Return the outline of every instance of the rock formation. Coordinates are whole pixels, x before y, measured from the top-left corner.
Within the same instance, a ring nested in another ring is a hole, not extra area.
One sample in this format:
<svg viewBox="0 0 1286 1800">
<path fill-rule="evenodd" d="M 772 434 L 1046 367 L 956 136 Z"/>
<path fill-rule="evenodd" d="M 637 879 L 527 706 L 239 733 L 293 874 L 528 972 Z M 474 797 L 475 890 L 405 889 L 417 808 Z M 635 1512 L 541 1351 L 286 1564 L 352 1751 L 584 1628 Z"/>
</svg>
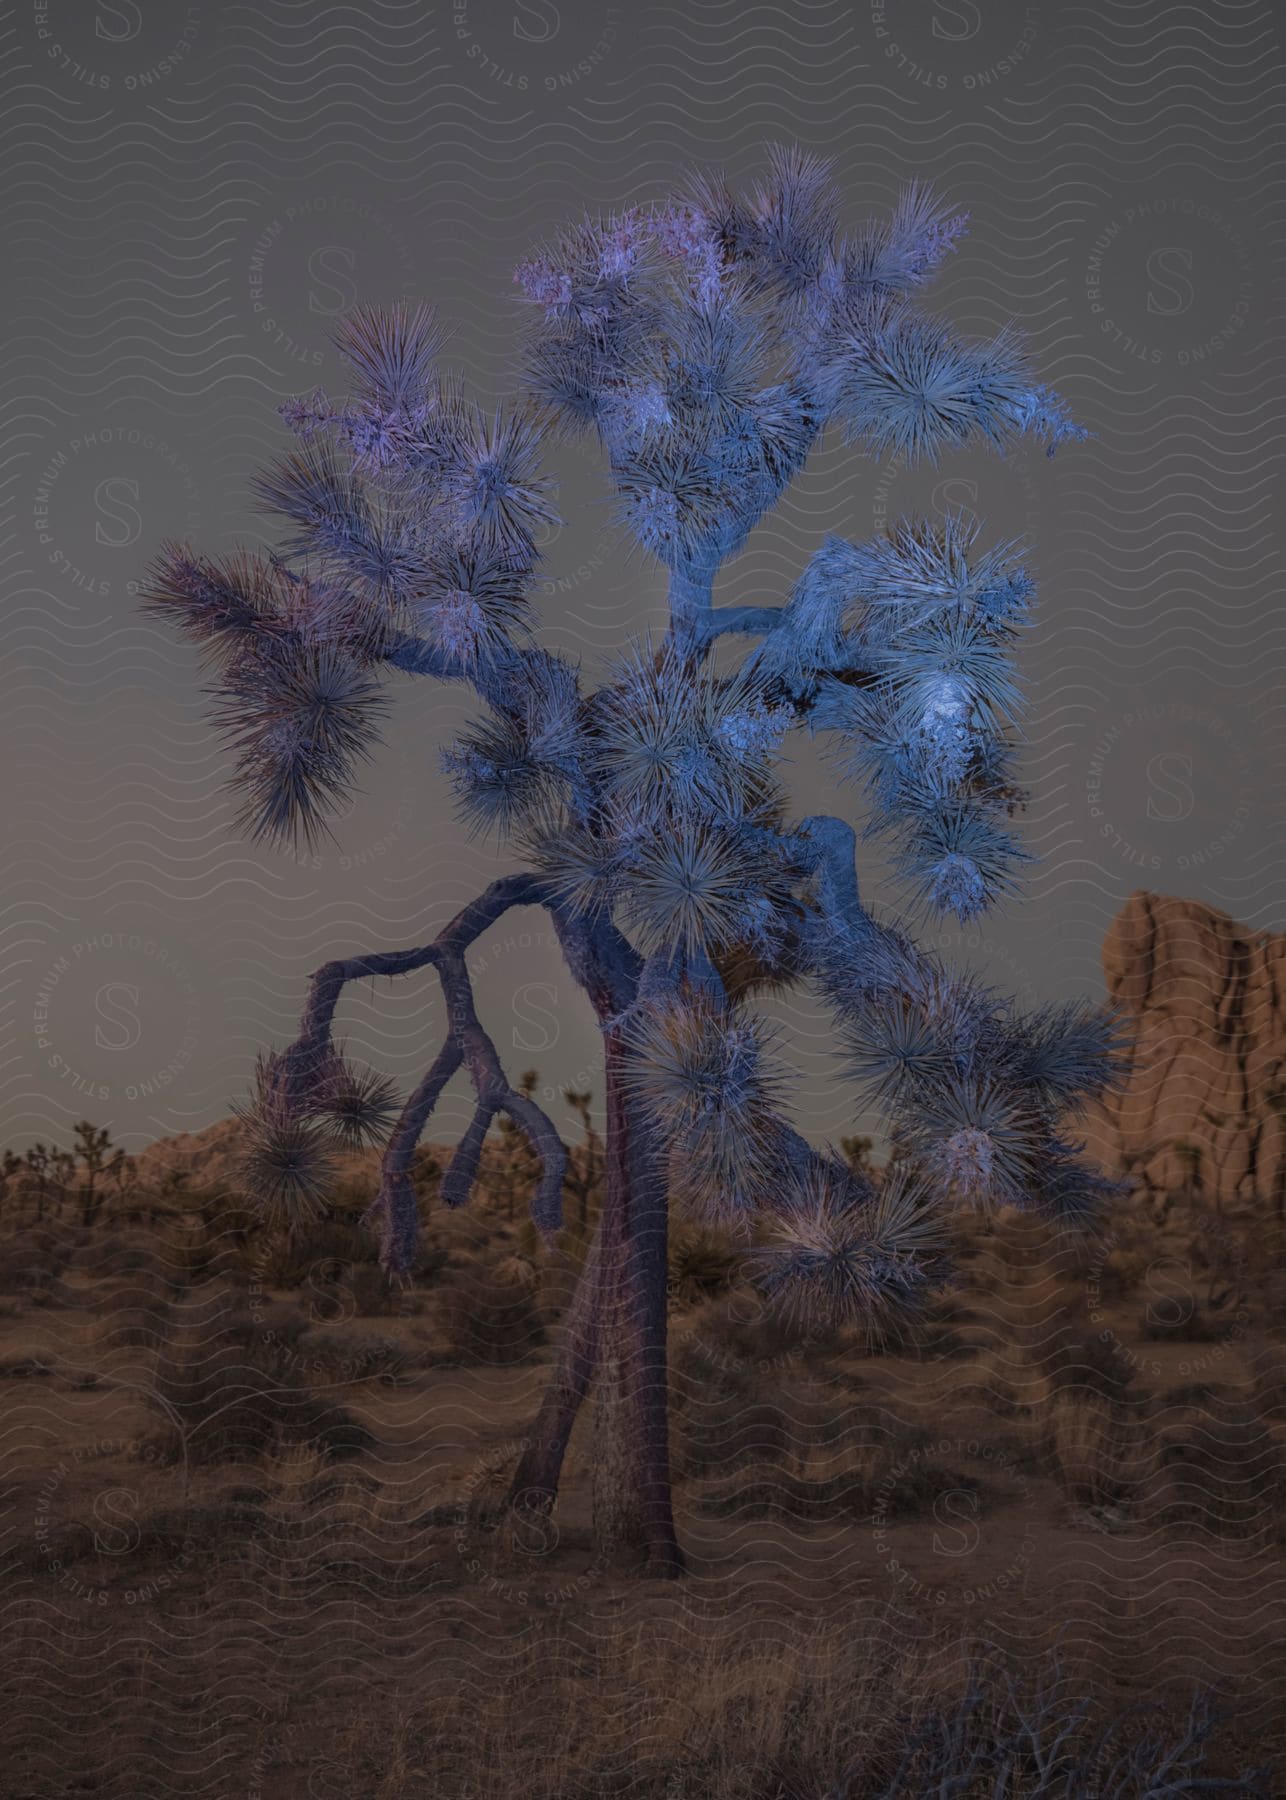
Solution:
<svg viewBox="0 0 1286 1800">
<path fill-rule="evenodd" d="M 1109 928 L 1101 953 L 1108 992 L 1135 1019 L 1137 1030 L 1135 1064 L 1123 1092 L 1086 1111 L 1081 1129 L 1090 1153 L 1111 1173 L 1131 1172 L 1151 1194 L 1194 1185 L 1210 1205 L 1231 1211 L 1255 1201 L 1279 1210 L 1286 1206 L 1286 934 L 1249 931 L 1226 914 L 1196 901 L 1135 891 Z"/>
</svg>

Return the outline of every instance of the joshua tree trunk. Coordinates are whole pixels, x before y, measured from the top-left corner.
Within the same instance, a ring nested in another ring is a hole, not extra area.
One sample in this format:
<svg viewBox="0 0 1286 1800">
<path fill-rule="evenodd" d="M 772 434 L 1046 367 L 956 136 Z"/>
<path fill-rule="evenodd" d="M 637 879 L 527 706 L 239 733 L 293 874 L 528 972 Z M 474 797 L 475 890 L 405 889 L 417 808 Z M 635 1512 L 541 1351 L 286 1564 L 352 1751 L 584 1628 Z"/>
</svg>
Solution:
<svg viewBox="0 0 1286 1800">
<path fill-rule="evenodd" d="M 607 1117 L 604 1208 L 565 1326 L 558 1364 L 509 1494 L 514 1509 L 544 1512 L 553 1505 L 565 1448 L 580 1405 L 593 1385 L 593 1503 L 596 1540 L 604 1553 L 641 1558 L 646 1572 L 663 1578 L 681 1574 L 683 1565 L 673 1525 L 668 1446 L 666 1346 L 666 1191 L 655 1147 L 625 1089 L 619 1031 L 605 1033 Z"/>
<path fill-rule="evenodd" d="M 602 1222 L 601 1218 L 565 1319 L 555 1369 L 509 1491 L 508 1503 L 512 1510 L 548 1514 L 556 1498 L 562 1463 L 571 1431 L 597 1366 L 602 1278 Z"/>
<path fill-rule="evenodd" d="M 606 1057 L 607 1149 L 604 1246 L 607 1272 L 601 1299 L 605 1358 L 600 1362 L 597 1388 L 594 1475 L 595 1530 L 602 1547 L 641 1553 L 648 1573 L 667 1578 L 683 1572 L 673 1521 L 669 1465 L 666 1348 L 667 1193 L 655 1141 L 639 1117 L 626 1088 L 619 1035 L 608 1032 Z"/>
</svg>

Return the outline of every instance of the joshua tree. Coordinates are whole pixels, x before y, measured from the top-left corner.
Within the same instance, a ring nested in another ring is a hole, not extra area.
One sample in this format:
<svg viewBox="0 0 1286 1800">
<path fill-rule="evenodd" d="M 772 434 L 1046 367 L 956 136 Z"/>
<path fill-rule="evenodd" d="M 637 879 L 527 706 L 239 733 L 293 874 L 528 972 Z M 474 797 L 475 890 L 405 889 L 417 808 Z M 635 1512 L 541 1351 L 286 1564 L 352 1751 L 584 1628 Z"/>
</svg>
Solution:
<svg viewBox="0 0 1286 1800">
<path fill-rule="evenodd" d="M 56 1205 L 60 1202 L 74 1173 L 75 1159 L 71 1152 L 57 1150 L 39 1141 L 28 1147 L 23 1159 L 28 1189 L 35 1192 L 37 1222 L 43 1222 L 46 1199 L 51 1197 Z"/>
<path fill-rule="evenodd" d="M 113 1149 L 109 1127 L 96 1128 L 89 1120 L 82 1120 L 73 1126 L 74 1149 L 72 1154 L 82 1171 L 79 1193 L 83 1226 L 91 1226 L 96 1220 L 104 1198 L 102 1182 L 111 1179 L 120 1187 L 127 1178 L 127 1156 L 122 1148 Z"/>
<path fill-rule="evenodd" d="M 544 907 L 603 1034 L 606 1114 L 604 1206 L 510 1503 L 539 1512 L 554 1504 L 564 1450 L 581 1402 L 595 1392 L 597 1527 L 604 1542 L 641 1547 L 650 1572 L 680 1571 L 669 1491 L 666 1403 L 666 1250 L 669 1207 L 740 1227 L 769 1216 L 746 1266 L 770 1297 L 832 1316 L 891 1321 L 913 1311 L 941 1275 L 943 1201 L 1038 1204 L 1083 1221 L 1111 1186 L 1077 1162 L 1059 1120 L 1118 1076 L 1124 1044 L 1116 1019 L 1084 1002 L 1019 1009 L 877 919 L 859 897 L 854 828 L 840 816 L 791 817 L 776 766 L 791 731 L 821 732 L 864 798 L 868 831 L 895 834 L 898 871 L 929 913 L 969 920 L 1013 890 L 1025 853 L 1004 822 L 1023 799 L 1011 766 L 1021 696 L 1011 653 L 1034 592 L 1013 545 L 982 546 L 960 520 L 902 522 L 872 543 L 828 537 L 780 604 L 716 605 L 715 581 L 833 423 L 851 442 L 912 461 L 969 443 L 999 451 L 1026 433 L 1049 447 L 1088 435 L 1028 370 L 1013 332 L 969 344 L 916 301 L 967 223 L 915 185 L 887 219 L 845 232 L 825 164 L 784 150 L 749 195 L 707 178 L 657 204 L 571 225 L 515 272 L 531 317 L 527 392 L 513 408 L 485 414 L 439 366 L 442 338 L 426 309 L 358 310 L 337 334 L 351 389 L 341 402 L 318 391 L 281 408 L 300 444 L 256 482 L 259 500 L 290 525 L 281 555 L 212 557 L 167 544 L 153 568 L 148 603 L 212 651 L 250 830 L 267 837 L 319 832 L 376 740 L 385 680 L 395 674 L 465 683 L 485 710 L 443 754 L 464 820 L 499 837 L 519 861 L 424 945 L 330 961 L 314 977 L 296 1042 L 261 1059 L 246 1112 L 249 1174 L 266 1204 L 314 1206 L 328 1181 L 328 1144 L 387 1134 L 381 1187 L 370 1211 L 390 1272 L 410 1266 L 418 1227 L 410 1162 L 437 1099 L 460 1068 L 472 1079 L 477 1108 L 440 1185 L 447 1206 L 466 1201 L 497 1114 L 526 1131 L 543 1164 L 530 1209 L 542 1232 L 558 1230 L 567 1152 L 551 1119 L 512 1084 L 476 1011 L 465 953 L 511 907 Z M 554 512 L 541 454 L 560 430 L 598 438 L 624 534 L 668 572 L 668 622 L 659 638 L 633 641 L 593 690 L 574 661 L 531 641 L 536 538 Z M 849 1075 L 885 1108 L 904 1153 L 878 1190 L 840 1154 L 808 1144 L 787 1120 L 781 1059 L 753 997 L 800 983 L 829 1006 Z M 386 1081 L 348 1065 L 331 1038 L 344 984 L 432 966 L 440 977 L 449 1023 L 440 1053 L 398 1112 Z M 748 639 L 735 667 L 715 646 Z"/>
</svg>

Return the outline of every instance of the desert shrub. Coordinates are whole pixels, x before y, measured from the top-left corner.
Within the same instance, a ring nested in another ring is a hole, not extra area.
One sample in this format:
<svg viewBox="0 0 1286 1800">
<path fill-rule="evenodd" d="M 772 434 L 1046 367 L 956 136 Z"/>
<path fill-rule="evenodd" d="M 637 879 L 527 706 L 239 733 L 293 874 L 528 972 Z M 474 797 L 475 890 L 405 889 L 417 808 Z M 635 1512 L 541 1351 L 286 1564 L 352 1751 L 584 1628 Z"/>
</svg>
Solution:
<svg viewBox="0 0 1286 1800">
<path fill-rule="evenodd" d="M 1209 1763 L 1212 1735 L 1221 1720 L 1212 1696 L 1203 1690 L 1159 1695 L 1147 1703 L 1107 1710 L 1084 1696 L 1063 1673 L 1056 1654 L 1018 1674 L 977 1663 L 962 1690 L 944 1705 L 920 1704 L 914 1714 L 902 1710 L 890 1721 L 900 1740 L 882 1768 L 854 1767 L 831 1792 L 831 1800 L 855 1800 L 870 1794 L 877 1800 L 920 1800 L 920 1796 L 1040 1796 L 1044 1800 L 1145 1800 L 1198 1792 L 1268 1798 L 1268 1767 L 1241 1768 L 1237 1777 L 1221 1781 Z"/>
<path fill-rule="evenodd" d="M 1092 1239 L 1038 1213 L 1004 1207 L 994 1217 L 980 1239 L 970 1279 L 985 1290 L 1000 1291 L 1038 1279 L 1055 1283 L 1076 1282 L 1091 1264 L 1096 1250 Z"/>
<path fill-rule="evenodd" d="M 979 1339 L 1022 1358 L 1038 1357 L 1054 1329 L 1084 1318 L 1083 1297 L 1079 1288 L 1047 1272 L 1030 1271 L 1014 1281 L 998 1284 L 979 1281 L 982 1317 Z"/>
<path fill-rule="evenodd" d="M 970 1355 L 975 1347 L 976 1327 L 986 1323 L 961 1292 L 949 1288 L 930 1295 L 922 1316 L 907 1333 L 908 1344 L 914 1346 L 916 1354 L 938 1360 Z"/>
<path fill-rule="evenodd" d="M 1110 1301 L 1124 1298 L 1136 1291 L 1156 1256 L 1157 1238 L 1155 1230 L 1144 1219 L 1120 1210 L 1106 1225 L 1089 1260 L 1088 1276 L 1097 1298 Z"/>
<path fill-rule="evenodd" d="M 209 1232 L 198 1215 L 193 1213 L 169 1218 L 158 1229 L 154 1236 L 157 1259 L 174 1291 L 217 1279 L 229 1262 L 235 1264 L 235 1257 L 220 1237 Z"/>
<path fill-rule="evenodd" d="M 1068 1395 L 1079 1397 L 1095 1396 L 1108 1401 L 1123 1401 L 1129 1393 L 1132 1375 L 1130 1365 L 1113 1340 L 1105 1340 L 1083 1320 L 1069 1320 L 1053 1324 L 1042 1333 L 1027 1336 L 1020 1349 L 1028 1378 L 1020 1390 L 1026 1402 L 1039 1410 Z"/>
<path fill-rule="evenodd" d="M 807 1358 L 835 1352 L 841 1345 L 841 1332 L 832 1326 L 807 1319 L 764 1302 L 754 1290 L 744 1286 L 706 1305 L 694 1328 L 693 1335 L 714 1365 L 781 1365 L 795 1357 Z"/>
<path fill-rule="evenodd" d="M 1139 1512 L 1150 1527 L 1192 1530 L 1233 1538 L 1256 1538 L 1274 1530 L 1280 1504 L 1280 1455 L 1270 1429 L 1255 1408 L 1225 1390 L 1212 1408 L 1202 1403 L 1179 1402 L 1166 1395 L 1155 1403 L 1141 1460 Z"/>
<path fill-rule="evenodd" d="M 339 1284 L 351 1297 L 357 1316 L 384 1316 L 403 1310 L 404 1304 L 403 1290 L 393 1282 L 377 1262 L 372 1260 L 346 1265 L 339 1277 Z"/>
<path fill-rule="evenodd" d="M 671 1229 L 668 1246 L 668 1284 L 671 1297 L 686 1303 L 693 1303 L 728 1291 L 737 1282 L 744 1251 L 741 1241 L 714 1227 L 681 1219 Z"/>
<path fill-rule="evenodd" d="M 781 1405 L 767 1399 L 747 1400 L 723 1392 L 708 1399 L 690 1399 L 676 1407 L 672 1415 L 671 1447 L 674 1472 L 678 1478 L 687 1479 L 726 1473 L 744 1464 L 781 1463 L 798 1458 L 802 1448 Z"/>
<path fill-rule="evenodd" d="M 338 1586 L 348 1586 L 364 1608 L 400 1591 L 409 1562 L 432 1562 L 432 1533 L 415 1529 L 407 1515 L 412 1503 L 399 1483 L 385 1484 L 350 1462 L 338 1465 L 306 1445 L 285 1445 L 263 1463 L 262 1512 L 254 1533 L 250 1561 L 258 1587 L 286 1608 L 306 1610 L 317 1604 L 333 1608 Z"/>
<path fill-rule="evenodd" d="M 1070 1499 L 1082 1506 L 1119 1506 L 1129 1495 L 1136 1470 L 1138 1432 L 1136 1419 L 1119 1403 L 1100 1394 L 1065 1391 L 1055 1395 L 1047 1414 L 1046 1442 L 1054 1473 Z"/>
<path fill-rule="evenodd" d="M 341 1264 L 327 1260 L 318 1264 L 298 1286 L 297 1301 L 300 1310 L 310 1324 L 335 1324 L 357 1317 L 389 1316 L 417 1309 L 418 1305 L 404 1284 L 392 1280 L 376 1262 Z"/>
<path fill-rule="evenodd" d="M 169 1339 L 158 1358 L 153 1400 L 165 1423 L 152 1447 L 168 1460 L 200 1464 L 256 1460 L 285 1445 L 309 1444 L 324 1456 L 356 1455 L 370 1446 L 370 1434 L 344 1409 L 313 1393 L 275 1350 L 252 1343 L 221 1342 L 190 1326 Z"/>
<path fill-rule="evenodd" d="M 155 1274 L 161 1267 L 153 1240 L 134 1237 L 119 1232 L 91 1233 L 70 1253 L 68 1269 L 97 1280 Z"/>
<path fill-rule="evenodd" d="M 1102 1266 L 1101 1285 L 1104 1296 L 1108 1298 L 1123 1298 L 1135 1292 L 1144 1278 L 1151 1260 L 1144 1249 L 1118 1247 L 1107 1253 Z"/>
<path fill-rule="evenodd" d="M 492 1267 L 475 1266 L 462 1272 L 455 1282 L 438 1294 L 436 1324 L 449 1360 L 465 1364 L 506 1365 L 522 1362 L 545 1340 L 545 1327 L 538 1300 L 536 1271 L 532 1265 L 518 1258 L 506 1258 Z"/>
<path fill-rule="evenodd" d="M 258 1278 L 264 1286 L 289 1289 L 297 1288 L 308 1282 L 335 1279 L 346 1266 L 378 1263 L 378 1246 L 372 1233 L 354 1220 L 328 1217 L 295 1234 L 279 1233 L 264 1236 L 254 1247 L 251 1260 Z"/>
<path fill-rule="evenodd" d="M 494 1218 L 489 1219 L 474 1211 L 461 1208 L 453 1208 L 441 1214 L 439 1227 L 443 1243 L 447 1245 L 453 1257 L 459 1259 L 486 1253 L 491 1243 L 496 1227 Z"/>
<path fill-rule="evenodd" d="M 284 1302 L 273 1302 L 256 1295 L 251 1305 L 228 1318 L 221 1328 L 221 1340 L 226 1345 L 233 1344 L 253 1349 L 260 1358 L 276 1358 L 288 1364 L 296 1353 L 299 1343 L 309 1329 L 309 1321 L 293 1306 Z"/>
<path fill-rule="evenodd" d="M 671 1338 L 668 1365 L 672 1409 L 685 1405 L 691 1395 L 719 1393 L 744 1399 L 761 1394 L 763 1386 L 760 1364 L 725 1349 L 716 1336 L 705 1329 L 701 1325 Z"/>
<path fill-rule="evenodd" d="M 15 1544 L 14 1567 L 24 1572 L 47 1569 L 51 1562 L 66 1570 L 82 1564 L 94 1567 L 96 1580 L 106 1575 L 132 1585 L 149 1563 L 165 1560 L 171 1573 L 180 1560 L 182 1567 L 244 1547 L 262 1528 L 262 1515 L 254 1498 L 229 1492 L 215 1499 L 159 1509 L 134 1520 L 127 1549 L 104 1555 L 99 1532 L 93 1521 L 64 1520 L 49 1526 L 40 1535 Z"/>
<path fill-rule="evenodd" d="M 450 1265 L 450 1250 L 440 1234 L 432 1231 L 425 1231 L 421 1236 L 412 1266 L 412 1274 L 415 1281 L 421 1284 L 430 1284 L 436 1281 Z"/>
<path fill-rule="evenodd" d="M 0 1240 L 0 1289 L 33 1301 L 51 1303 L 66 1297 L 66 1291 L 60 1279 L 67 1269 L 73 1247 L 67 1236 L 51 1228 L 34 1227 L 7 1234 Z"/>
<path fill-rule="evenodd" d="M 950 1385 L 951 1398 L 962 1404 L 983 1406 L 998 1417 L 1008 1420 L 1019 1419 L 1029 1412 L 1030 1385 L 1027 1368 L 1002 1348 L 993 1348 L 976 1356 L 971 1362 L 954 1372 L 957 1377 Z"/>
<path fill-rule="evenodd" d="M 331 1213 L 335 1218 L 358 1224 L 362 1215 L 371 1204 L 375 1196 L 374 1186 L 369 1179 L 359 1176 L 349 1176 L 332 1183 L 329 1194 L 329 1205 Z"/>
</svg>

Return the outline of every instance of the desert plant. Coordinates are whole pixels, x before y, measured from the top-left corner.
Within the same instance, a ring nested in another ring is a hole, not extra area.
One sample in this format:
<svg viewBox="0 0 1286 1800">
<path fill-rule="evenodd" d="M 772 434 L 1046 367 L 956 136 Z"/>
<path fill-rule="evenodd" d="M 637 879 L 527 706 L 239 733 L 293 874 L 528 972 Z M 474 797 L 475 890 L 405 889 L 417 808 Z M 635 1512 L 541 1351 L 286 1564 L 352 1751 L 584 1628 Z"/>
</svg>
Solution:
<svg viewBox="0 0 1286 1800">
<path fill-rule="evenodd" d="M 674 1298 L 686 1302 L 697 1301 L 726 1291 L 737 1281 L 742 1260 L 742 1247 L 726 1231 L 687 1220 L 680 1222 L 671 1233 L 668 1253 L 670 1291 Z"/>
<path fill-rule="evenodd" d="M 47 1207 L 56 1207 L 65 1194 L 73 1167 L 71 1156 L 39 1141 L 28 1147 L 20 1160 L 7 1151 L 4 1164 L 7 1188 L 10 1184 L 16 1194 L 35 1201 L 36 1224 L 43 1223 Z"/>
<path fill-rule="evenodd" d="M 370 1434 L 342 1408 L 310 1391 L 279 1344 L 266 1342 L 263 1332 L 222 1330 L 220 1334 L 182 1326 L 161 1346 L 149 1397 L 165 1420 L 158 1438 L 147 1448 L 189 1465 L 256 1460 L 285 1445 L 311 1445 L 322 1457 L 356 1456 L 370 1444 Z"/>
<path fill-rule="evenodd" d="M 1103 1800 L 1159 1800 L 1202 1791 L 1224 1796 L 1245 1795 L 1267 1800 L 1270 1775 L 1266 1764 L 1220 1778 L 1209 1766 L 1209 1739 L 1221 1717 L 1212 1692 L 1192 1689 L 1185 1704 L 1176 1697 L 1125 1706 L 1105 1715 L 1069 1681 L 1057 1650 L 1034 1669 L 1019 1675 L 978 1662 L 963 1693 L 950 1705 L 917 1720 L 907 1719 L 892 1775 L 876 1788 L 845 1779 L 833 1791 L 833 1800 L 857 1800 L 859 1793 L 875 1794 L 877 1800 L 908 1800 L 928 1794 L 954 1800 L 987 1793 L 994 1800 L 1077 1800 L 1092 1794 Z"/>
<path fill-rule="evenodd" d="M 1137 1445 L 1133 1419 L 1124 1407 L 1099 1393 L 1063 1390 L 1055 1394 L 1047 1413 L 1048 1448 L 1057 1476 L 1070 1497 L 1083 1506 L 1115 1506 L 1128 1494 L 1136 1465 Z"/>
<path fill-rule="evenodd" d="M 463 1272 L 451 1286 L 440 1291 L 436 1320 L 450 1360 L 466 1364 L 507 1365 L 526 1361 L 545 1340 L 544 1322 L 538 1303 L 536 1270 L 520 1258 L 507 1258 L 490 1268 L 475 1267 Z"/>
<path fill-rule="evenodd" d="M 86 1118 L 73 1125 L 73 1149 L 71 1153 L 80 1176 L 78 1192 L 82 1226 L 89 1227 L 94 1224 L 106 1195 L 107 1182 L 115 1181 L 119 1189 L 127 1187 L 131 1173 L 130 1160 L 122 1148 L 113 1149 L 109 1128 L 96 1126 Z"/>
<path fill-rule="evenodd" d="M 777 762 L 791 730 L 826 733 L 839 772 L 864 790 L 869 830 L 896 835 L 896 870 L 930 914 L 972 919 L 1013 891 L 1027 854 L 1005 822 L 1024 801 L 1013 763 L 1021 695 L 1012 653 L 1035 590 L 1012 545 L 983 546 L 963 518 L 900 522 L 872 543 L 827 538 L 783 605 L 715 605 L 715 582 L 833 424 L 878 454 L 920 461 L 948 448 L 1084 438 L 1059 398 L 1032 377 L 1013 331 L 969 344 L 917 302 L 967 222 L 914 185 L 886 219 L 846 232 L 825 164 L 784 149 L 748 197 L 707 178 L 650 206 L 572 225 L 516 270 L 531 316 L 527 403 L 486 414 L 439 365 L 443 336 L 426 309 L 357 310 L 337 334 L 352 386 L 342 404 L 317 391 L 282 408 L 300 443 L 256 484 L 262 503 L 289 523 L 284 555 L 214 558 L 168 544 L 153 566 L 146 603 L 213 653 L 249 828 L 270 838 L 316 835 L 377 739 L 386 676 L 434 677 L 471 686 L 486 708 L 443 757 L 464 820 L 505 840 L 523 858 L 424 946 L 334 960 L 316 973 L 296 1043 L 262 1059 L 250 1103 L 248 1174 L 266 1205 L 307 1217 L 333 1177 L 332 1145 L 387 1138 L 373 1221 L 390 1271 L 410 1266 L 419 1222 L 411 1171 L 417 1142 L 447 1083 L 462 1068 L 473 1081 L 477 1109 L 440 1183 L 447 1206 L 467 1199 L 499 1113 L 527 1134 L 542 1164 L 531 1213 L 546 1233 L 559 1230 L 568 1153 L 550 1117 L 510 1080 L 475 1008 L 466 952 L 512 907 L 543 906 L 603 1031 L 607 1115 L 603 1212 L 530 1445 L 513 1479 L 515 1505 L 552 1507 L 572 1422 L 591 1387 L 596 1399 L 595 1509 L 602 1545 L 638 1546 L 654 1573 L 681 1571 L 669 1496 L 665 1372 L 667 1229 L 670 1205 L 741 1227 L 766 1208 L 774 1229 L 751 1253 L 756 1278 L 775 1301 L 881 1323 L 914 1312 L 942 1270 L 938 1201 L 1031 1202 L 1077 1220 L 1093 1213 L 1104 1187 L 1059 1133 L 1065 1110 L 1110 1084 L 1122 1065 L 1117 1021 L 1082 1002 L 1022 1010 L 875 918 L 858 896 L 855 830 L 839 816 L 790 817 Z M 668 572 L 668 625 L 661 639 L 635 641 L 593 692 L 574 663 L 531 638 L 537 534 L 555 514 L 540 452 L 555 428 L 594 434 L 605 451 L 622 531 Z M 879 1192 L 842 1158 L 807 1144 L 786 1120 L 774 1039 L 752 998 L 807 982 L 829 1005 L 851 1076 L 886 1113 L 899 1155 Z M 429 968 L 440 976 L 449 1020 L 443 1049 L 398 1113 L 387 1084 L 349 1065 L 331 1035 L 346 983 Z M 730 637 L 755 641 L 726 673 L 712 653 Z"/>
</svg>

